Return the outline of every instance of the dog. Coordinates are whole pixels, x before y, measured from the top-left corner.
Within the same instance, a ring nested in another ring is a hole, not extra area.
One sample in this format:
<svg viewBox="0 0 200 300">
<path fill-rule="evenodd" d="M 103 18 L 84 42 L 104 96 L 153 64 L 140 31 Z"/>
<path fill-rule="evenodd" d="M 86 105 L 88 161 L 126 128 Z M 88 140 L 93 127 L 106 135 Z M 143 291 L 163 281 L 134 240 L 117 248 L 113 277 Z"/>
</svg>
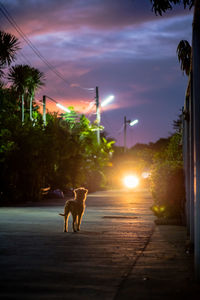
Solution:
<svg viewBox="0 0 200 300">
<path fill-rule="evenodd" d="M 64 213 L 59 213 L 60 216 L 64 216 L 64 232 L 68 232 L 68 221 L 70 212 L 73 218 L 73 232 L 80 231 L 81 220 L 85 210 L 85 203 L 88 191 L 88 190 L 83 187 L 81 187 L 74 190 L 74 200 L 67 200 L 64 207 Z"/>
</svg>

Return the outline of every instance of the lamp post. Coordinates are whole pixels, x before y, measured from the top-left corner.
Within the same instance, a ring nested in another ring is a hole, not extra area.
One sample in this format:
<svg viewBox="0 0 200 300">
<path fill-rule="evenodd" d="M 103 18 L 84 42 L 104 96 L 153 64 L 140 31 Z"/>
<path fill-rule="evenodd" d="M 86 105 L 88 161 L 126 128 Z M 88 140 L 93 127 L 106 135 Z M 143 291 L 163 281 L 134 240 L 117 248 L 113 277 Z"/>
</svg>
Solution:
<svg viewBox="0 0 200 300">
<path fill-rule="evenodd" d="M 55 105 L 57 106 L 61 109 L 69 113 L 70 111 L 70 110 L 56 101 L 50 97 L 46 95 L 43 95 L 43 122 L 45 127 L 46 125 L 46 98 L 47 98 L 57 104 Z"/>
<path fill-rule="evenodd" d="M 97 86 L 96 88 L 96 99 L 95 97 L 96 103 L 96 113 L 97 129 L 97 143 L 100 144 L 100 115 L 99 100 L 99 90 Z"/>
<path fill-rule="evenodd" d="M 126 151 L 127 146 L 126 143 L 126 136 L 127 124 L 130 124 L 128 125 L 133 126 L 139 122 L 137 119 L 133 121 L 129 120 L 126 119 L 126 116 L 124 116 L 124 154 Z"/>
<path fill-rule="evenodd" d="M 97 143 L 100 144 L 100 125 L 101 117 L 100 112 L 100 108 L 101 107 L 99 106 L 104 107 L 114 99 L 114 97 L 115 96 L 111 95 L 102 102 L 101 105 L 100 105 L 99 96 L 99 89 L 100 88 L 96 87 L 96 98 L 95 96 L 96 104 L 96 113 L 97 129 Z"/>
</svg>

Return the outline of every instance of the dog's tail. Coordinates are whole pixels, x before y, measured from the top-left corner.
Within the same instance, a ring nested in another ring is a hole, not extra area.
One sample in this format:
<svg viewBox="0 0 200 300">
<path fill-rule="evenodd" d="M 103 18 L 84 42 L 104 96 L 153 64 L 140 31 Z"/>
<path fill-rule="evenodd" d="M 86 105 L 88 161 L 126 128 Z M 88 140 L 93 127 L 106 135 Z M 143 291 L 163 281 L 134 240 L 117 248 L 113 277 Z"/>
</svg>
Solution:
<svg viewBox="0 0 200 300">
<path fill-rule="evenodd" d="M 65 214 L 59 213 L 60 216 L 65 216 Z"/>
</svg>

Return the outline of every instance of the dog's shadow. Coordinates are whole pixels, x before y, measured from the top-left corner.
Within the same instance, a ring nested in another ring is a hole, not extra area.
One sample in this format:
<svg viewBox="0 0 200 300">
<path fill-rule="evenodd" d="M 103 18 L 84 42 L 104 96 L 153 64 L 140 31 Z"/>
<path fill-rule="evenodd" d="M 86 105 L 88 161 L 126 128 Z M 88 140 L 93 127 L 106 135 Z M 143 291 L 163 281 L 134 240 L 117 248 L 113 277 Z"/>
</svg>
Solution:
<svg viewBox="0 0 200 300">
<path fill-rule="evenodd" d="M 77 232 L 71 232 L 73 235 L 73 233 L 76 234 L 84 235 L 91 236 L 101 235 L 106 233 L 108 231 L 93 231 L 85 230 L 81 230 Z"/>
</svg>

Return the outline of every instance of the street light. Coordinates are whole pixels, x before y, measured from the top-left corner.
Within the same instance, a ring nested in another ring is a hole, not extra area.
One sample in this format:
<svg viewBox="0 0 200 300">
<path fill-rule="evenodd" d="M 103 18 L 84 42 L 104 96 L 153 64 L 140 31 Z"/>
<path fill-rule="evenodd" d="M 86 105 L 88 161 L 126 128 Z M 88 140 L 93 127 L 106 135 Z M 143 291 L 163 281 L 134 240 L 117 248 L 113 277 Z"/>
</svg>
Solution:
<svg viewBox="0 0 200 300">
<path fill-rule="evenodd" d="M 70 113 L 70 110 L 64 106 L 59 103 L 56 103 L 56 107 L 57 106 L 61 109 L 69 113 Z"/>
<path fill-rule="evenodd" d="M 114 95 L 110 95 L 109 97 L 104 100 L 101 104 L 101 107 L 104 107 L 111 102 L 112 102 L 113 98 L 114 100 Z"/>
<path fill-rule="evenodd" d="M 126 134 L 127 124 L 128 124 L 132 127 L 133 126 L 139 122 L 137 119 L 132 121 L 131 120 L 127 120 L 125 115 L 124 120 L 124 152 L 126 152 Z"/>
<path fill-rule="evenodd" d="M 128 125 L 133 126 L 139 122 L 137 119 L 131 122 L 130 123 L 130 124 Z"/>
<path fill-rule="evenodd" d="M 96 98 L 95 96 L 96 104 L 96 113 L 97 129 L 97 143 L 100 144 L 100 124 L 101 118 L 100 111 L 99 94 L 99 90 L 97 86 L 96 88 Z M 101 107 L 104 107 L 114 99 L 114 97 L 115 96 L 111 95 L 109 97 L 104 100 L 101 104 Z"/>
<path fill-rule="evenodd" d="M 69 113 L 70 111 L 69 109 L 57 102 L 57 101 L 46 95 L 44 95 L 43 98 L 43 122 L 45 127 L 46 125 L 46 98 L 47 98 L 57 104 L 55 105 L 57 106 L 61 109 Z"/>
</svg>

